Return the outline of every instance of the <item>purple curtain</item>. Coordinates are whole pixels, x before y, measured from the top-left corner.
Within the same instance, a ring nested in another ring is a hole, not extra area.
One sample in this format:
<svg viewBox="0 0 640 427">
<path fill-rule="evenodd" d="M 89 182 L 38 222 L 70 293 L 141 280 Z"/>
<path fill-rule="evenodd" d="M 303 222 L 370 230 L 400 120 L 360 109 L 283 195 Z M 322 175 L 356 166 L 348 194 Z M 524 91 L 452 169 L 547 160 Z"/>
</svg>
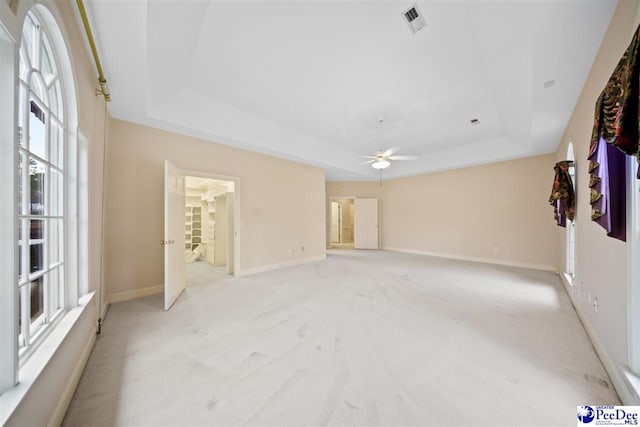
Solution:
<svg viewBox="0 0 640 427">
<path fill-rule="evenodd" d="M 591 219 L 604 228 L 609 236 L 626 242 L 626 163 L 625 154 L 611 144 L 606 143 L 601 137 L 596 145 L 592 146 L 589 154 L 590 192 L 590 201 L 592 208 Z"/>
<path fill-rule="evenodd" d="M 564 227 L 566 226 L 566 219 L 573 221 L 575 214 L 575 194 L 574 187 L 571 176 L 569 172 L 569 168 L 574 166 L 574 161 L 560 161 L 554 167 L 555 175 L 549 202 L 554 208 L 554 217 L 558 225 Z"/>
</svg>

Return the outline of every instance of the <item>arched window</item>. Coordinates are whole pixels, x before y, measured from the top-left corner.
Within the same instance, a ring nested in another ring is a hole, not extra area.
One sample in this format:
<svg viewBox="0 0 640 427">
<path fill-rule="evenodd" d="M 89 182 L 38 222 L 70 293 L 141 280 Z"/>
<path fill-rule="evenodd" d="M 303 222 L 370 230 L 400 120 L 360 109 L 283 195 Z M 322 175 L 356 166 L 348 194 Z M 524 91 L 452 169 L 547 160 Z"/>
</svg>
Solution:
<svg viewBox="0 0 640 427">
<path fill-rule="evenodd" d="M 566 225 L 566 273 L 571 283 L 573 284 L 575 279 L 575 217 L 573 222 L 567 218 Z M 575 161 L 575 156 L 572 142 L 569 142 L 567 150 L 567 160 Z M 575 166 L 569 168 L 569 172 L 574 186 L 574 193 L 576 188 Z"/>
<path fill-rule="evenodd" d="M 65 194 L 69 178 L 68 170 L 73 170 L 74 165 L 65 165 L 70 144 L 64 107 L 74 100 L 65 99 L 63 89 L 65 84 L 74 84 L 71 76 L 65 76 L 58 59 L 62 46 L 54 46 L 51 30 L 45 23 L 43 7 L 34 7 L 27 13 L 23 27 L 19 54 L 18 105 L 18 169 L 17 173 L 18 213 L 17 223 L 18 227 L 18 325 L 19 331 L 18 342 L 20 358 L 27 355 L 68 307 L 69 279 L 65 271 L 67 267 L 66 257 L 70 256 L 67 243 L 69 234 L 67 228 L 71 225 L 67 219 L 67 198 L 74 198 L 75 194 Z"/>
</svg>

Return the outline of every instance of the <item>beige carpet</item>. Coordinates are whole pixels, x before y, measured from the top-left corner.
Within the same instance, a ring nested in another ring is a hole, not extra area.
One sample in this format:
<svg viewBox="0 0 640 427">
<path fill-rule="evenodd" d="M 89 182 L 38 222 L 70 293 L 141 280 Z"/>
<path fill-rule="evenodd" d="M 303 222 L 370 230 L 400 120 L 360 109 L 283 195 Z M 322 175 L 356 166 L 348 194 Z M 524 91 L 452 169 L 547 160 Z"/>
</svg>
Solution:
<svg viewBox="0 0 640 427">
<path fill-rule="evenodd" d="M 620 404 L 608 378 L 556 275 L 551 273 L 378 251 L 350 251 L 331 251 L 328 260 L 244 278 L 230 278 L 188 288 L 169 312 L 162 311 L 162 295 L 113 304 L 65 419 L 64 426 L 238 426 L 242 425 L 315 426 L 384 426 L 415 425 L 454 426 L 575 425 L 577 404 Z"/>
</svg>

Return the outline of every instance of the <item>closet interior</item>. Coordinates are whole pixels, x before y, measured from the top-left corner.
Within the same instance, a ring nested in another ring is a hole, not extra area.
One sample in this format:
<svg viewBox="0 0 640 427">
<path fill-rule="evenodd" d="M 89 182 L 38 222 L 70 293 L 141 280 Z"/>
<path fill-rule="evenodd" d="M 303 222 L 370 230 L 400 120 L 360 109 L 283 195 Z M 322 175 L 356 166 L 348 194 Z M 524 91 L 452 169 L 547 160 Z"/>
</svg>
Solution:
<svg viewBox="0 0 640 427">
<path fill-rule="evenodd" d="M 229 237 L 233 237 L 233 210 L 235 185 L 233 181 L 228 181 L 188 176 L 185 179 L 186 195 L 185 218 L 185 260 L 187 264 L 204 261 L 214 266 L 225 266 L 232 256 L 228 252 L 233 248 L 229 243 Z"/>
</svg>

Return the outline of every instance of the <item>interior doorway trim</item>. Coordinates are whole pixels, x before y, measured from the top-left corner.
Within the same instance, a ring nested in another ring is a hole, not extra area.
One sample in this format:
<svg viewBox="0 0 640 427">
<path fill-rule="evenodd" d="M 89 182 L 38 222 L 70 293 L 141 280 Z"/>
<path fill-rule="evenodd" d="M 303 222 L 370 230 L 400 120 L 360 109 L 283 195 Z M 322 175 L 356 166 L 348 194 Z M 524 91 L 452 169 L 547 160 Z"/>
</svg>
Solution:
<svg viewBox="0 0 640 427">
<path fill-rule="evenodd" d="M 355 199 L 358 197 L 354 196 L 344 195 L 346 196 L 330 196 L 328 206 L 327 208 L 329 213 L 329 224 L 326 230 L 327 235 L 326 240 L 328 243 L 327 249 L 331 249 L 333 244 L 331 240 L 332 211 L 331 207 L 333 202 L 337 202 L 341 200 L 350 199 L 355 205 Z M 352 236 L 352 241 L 353 239 L 354 227 L 354 223 L 351 224 L 352 230 L 351 229 Z M 343 232 L 341 229 L 341 236 Z"/>
<path fill-rule="evenodd" d="M 239 177 L 201 171 L 182 169 L 183 176 L 189 176 L 234 182 L 234 204 L 233 202 L 234 210 L 233 239 L 234 243 L 233 248 L 233 276 L 237 277 L 242 275 L 240 267 L 240 231 L 239 227 L 240 219 L 240 201 L 241 183 Z"/>
</svg>

